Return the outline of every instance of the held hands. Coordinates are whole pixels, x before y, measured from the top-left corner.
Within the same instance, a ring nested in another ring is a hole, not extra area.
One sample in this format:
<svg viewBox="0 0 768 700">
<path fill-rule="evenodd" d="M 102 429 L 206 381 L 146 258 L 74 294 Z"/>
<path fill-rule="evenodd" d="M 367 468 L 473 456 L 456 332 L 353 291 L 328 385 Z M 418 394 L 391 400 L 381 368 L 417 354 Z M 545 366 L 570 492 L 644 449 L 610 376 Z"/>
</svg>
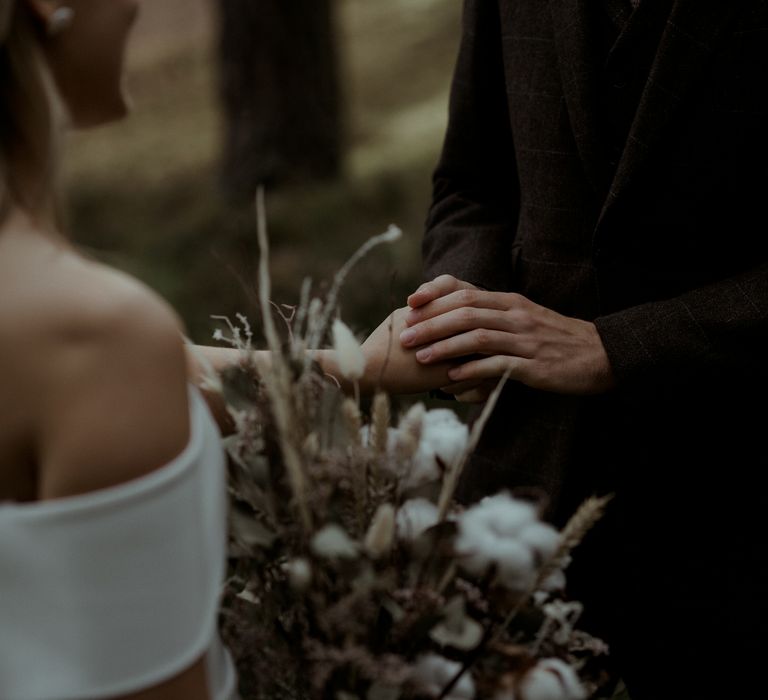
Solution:
<svg viewBox="0 0 768 700">
<path fill-rule="evenodd" d="M 448 372 L 452 365 L 448 362 L 434 362 L 424 365 L 417 360 L 415 350 L 404 348 L 398 338 L 406 328 L 405 318 L 410 311 L 409 306 L 396 310 L 381 323 L 364 342 L 362 347 L 366 360 L 365 376 L 360 380 L 360 389 L 365 393 L 369 393 L 380 387 L 392 393 L 417 393 L 443 386 L 450 382 Z"/>
<path fill-rule="evenodd" d="M 404 317 L 408 327 L 399 337 L 404 348 L 417 349 L 416 359 L 426 367 L 450 361 L 453 365 L 448 374 L 453 384 L 444 388 L 464 401 L 483 401 L 499 378 L 510 368 L 510 378 L 537 389 L 566 394 L 596 394 L 611 390 L 615 384 L 608 358 L 594 323 L 561 315 L 518 294 L 485 291 L 445 274 L 423 285 L 407 299 L 411 311 Z M 481 356 L 458 363 L 468 356 Z"/>
<path fill-rule="evenodd" d="M 408 307 L 397 309 L 375 329 L 362 346 L 366 359 L 365 375 L 359 380 L 359 390 L 368 394 L 379 387 L 394 393 L 417 393 L 438 387 L 466 402 L 485 401 L 507 368 L 511 369 L 510 378 L 535 388 L 565 394 L 592 394 L 605 392 L 615 387 L 610 364 L 594 324 L 558 314 L 519 295 L 484 291 L 445 274 L 423 285 L 408 298 Z M 216 370 L 237 361 L 241 353 L 230 348 L 199 348 Z M 336 377 L 342 377 L 333 350 L 319 350 L 312 353 L 326 372 Z M 258 359 L 268 368 L 270 361 L 269 352 L 261 352 Z"/>
</svg>

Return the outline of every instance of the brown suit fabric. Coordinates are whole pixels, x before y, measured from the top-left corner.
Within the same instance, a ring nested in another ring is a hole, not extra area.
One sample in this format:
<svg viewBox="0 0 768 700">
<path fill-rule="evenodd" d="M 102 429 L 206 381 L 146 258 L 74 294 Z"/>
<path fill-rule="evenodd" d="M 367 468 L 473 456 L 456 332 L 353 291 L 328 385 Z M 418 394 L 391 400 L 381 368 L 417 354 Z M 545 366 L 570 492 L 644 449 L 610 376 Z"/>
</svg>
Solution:
<svg viewBox="0 0 768 700">
<path fill-rule="evenodd" d="M 455 72 L 444 151 L 434 177 L 434 193 L 424 241 L 425 277 L 448 273 L 492 290 L 515 291 L 563 314 L 595 321 L 619 384 L 610 394 L 585 397 L 555 395 L 513 383 L 504 393 L 461 486 L 467 501 L 502 488 L 537 485 L 551 494 L 551 517 L 560 524 L 584 497 L 595 492 L 617 492 L 610 515 L 576 555 L 571 577 L 573 589 L 590 607 L 590 624 L 612 644 L 635 700 L 680 697 L 692 689 L 688 672 L 712 661 L 705 690 L 727 679 L 714 659 L 760 653 L 756 630 L 768 620 L 766 554 L 761 539 L 768 499 L 758 484 L 768 463 L 765 447 L 768 343 L 768 223 L 764 204 L 768 158 L 768 4 L 757 0 L 648 0 L 624 16 L 606 13 L 613 0 L 466 0 L 462 42 Z M 613 17 L 613 36 L 604 21 Z M 661 683 L 671 673 L 677 684 Z"/>
</svg>

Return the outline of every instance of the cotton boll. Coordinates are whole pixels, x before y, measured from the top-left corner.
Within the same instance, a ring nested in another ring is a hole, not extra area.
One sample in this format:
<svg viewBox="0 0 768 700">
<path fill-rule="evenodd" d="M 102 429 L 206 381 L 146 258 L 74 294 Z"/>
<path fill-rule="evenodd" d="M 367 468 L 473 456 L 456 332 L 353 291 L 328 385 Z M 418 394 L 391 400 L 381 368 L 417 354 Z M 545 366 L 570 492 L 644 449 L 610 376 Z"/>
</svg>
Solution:
<svg viewBox="0 0 768 700">
<path fill-rule="evenodd" d="M 467 510 L 460 518 L 460 527 L 462 531 L 473 532 L 485 532 L 494 537 L 516 537 L 530 524 L 537 522 L 537 514 L 535 508 L 529 503 L 511 498 L 508 494 L 503 493 L 482 499 L 479 503 Z"/>
<path fill-rule="evenodd" d="M 413 678 L 421 691 L 433 697 L 438 697 L 445 687 L 462 668 L 460 663 L 454 662 L 435 654 L 428 654 L 420 657 L 416 664 Z M 473 700 L 475 693 L 474 683 L 469 672 L 465 672 L 447 695 L 445 700 Z"/>
<path fill-rule="evenodd" d="M 469 431 L 468 426 L 460 421 L 452 410 L 446 409 L 435 409 L 427 412 L 423 417 L 420 442 L 413 461 L 414 486 L 440 477 L 438 458 L 445 467 L 449 467 L 458 461 L 466 449 L 469 437 Z"/>
<path fill-rule="evenodd" d="M 444 467 L 449 467 L 457 461 L 465 450 L 469 436 L 469 428 L 461 422 L 453 412 L 447 409 L 437 409 L 425 411 L 423 404 L 416 404 L 403 419 L 399 428 L 402 438 L 406 438 L 406 434 L 417 435 L 418 441 L 411 460 L 411 471 L 405 475 L 404 484 L 405 488 L 414 488 L 438 480 L 442 477 L 441 462 Z"/>
<path fill-rule="evenodd" d="M 536 667 L 527 673 L 520 686 L 522 700 L 567 700 L 563 688 L 558 678 L 553 674 L 538 667 Z"/>
<path fill-rule="evenodd" d="M 519 535 L 519 539 L 532 549 L 544 560 L 548 560 L 556 553 L 561 542 L 561 537 L 559 532 L 553 527 L 547 524 L 539 522 L 534 522 L 524 527 Z"/>
<path fill-rule="evenodd" d="M 484 636 L 484 629 L 479 623 L 466 613 L 466 606 L 463 596 L 455 596 L 443 609 L 443 620 L 430 630 L 430 638 L 441 646 L 454 648 L 466 651 L 478 647 Z"/>
<path fill-rule="evenodd" d="M 427 454 L 418 449 L 412 459 L 410 468 L 404 476 L 403 481 L 403 487 L 406 489 L 415 489 L 423 485 L 438 481 L 441 477 L 439 466 L 435 459 L 434 454 Z"/>
<path fill-rule="evenodd" d="M 518 540 L 511 539 L 497 541 L 496 546 L 495 559 L 499 580 L 510 589 L 524 589 L 532 584 L 534 575 L 534 559 L 532 551 Z"/>
<path fill-rule="evenodd" d="M 423 498 L 407 500 L 398 510 L 396 519 L 397 525 L 397 535 L 401 540 L 412 541 L 416 539 L 426 530 L 438 523 L 439 513 L 437 506 Z"/>
<path fill-rule="evenodd" d="M 365 357 L 360 344 L 351 331 L 341 320 L 336 319 L 332 326 L 333 344 L 340 371 L 345 378 L 351 381 L 356 381 L 362 377 L 365 369 Z"/>
<path fill-rule="evenodd" d="M 488 531 L 479 529 L 470 533 L 462 532 L 456 542 L 455 549 L 461 560 L 462 567 L 470 573 L 479 577 L 485 575 L 492 565 L 496 567 L 500 582 L 509 588 L 516 589 L 526 588 L 532 582 L 534 571 L 534 557 L 530 549 L 524 544 L 513 538 L 498 537 Z"/>
<path fill-rule="evenodd" d="M 493 496 L 485 497 L 477 507 L 476 517 L 487 523 L 492 529 L 500 535 L 511 536 L 516 535 L 526 526 L 537 521 L 537 511 L 531 503 L 513 498 L 508 493 L 500 493 Z"/>
<path fill-rule="evenodd" d="M 392 460 L 392 470 L 400 480 L 404 489 L 409 490 L 440 480 L 443 475 L 438 459 L 445 467 L 454 464 L 463 454 L 469 439 L 469 429 L 449 409 L 438 409 L 427 411 L 422 403 L 416 403 L 403 415 L 396 430 L 389 428 L 387 451 Z M 362 436 L 363 444 L 368 444 L 370 437 L 369 428 L 365 427 Z"/>
<path fill-rule="evenodd" d="M 456 542 L 455 548 L 460 561 L 461 566 L 469 573 L 477 577 L 484 576 L 489 567 L 493 562 L 493 559 L 488 557 L 488 547 L 480 544 L 475 540 L 469 540 L 460 536 Z"/>
<path fill-rule="evenodd" d="M 525 675 L 520 685 L 521 700 L 584 700 L 586 694 L 573 668 L 560 659 L 550 658 L 541 661 Z"/>
<path fill-rule="evenodd" d="M 496 542 L 496 537 L 487 528 L 479 526 L 480 524 L 467 519 L 465 512 L 459 519 L 459 532 L 454 544 L 456 554 L 460 557 L 463 568 L 475 576 L 483 576 L 493 560 L 492 552 Z"/>
<path fill-rule="evenodd" d="M 485 499 L 462 514 L 459 519 L 459 532 L 454 546 L 463 568 L 471 574 L 479 577 L 485 575 L 492 565 L 496 567 L 499 582 L 512 590 L 523 590 L 534 584 L 536 569 L 536 555 L 540 549 L 548 552 L 560 541 L 557 532 L 548 526 L 538 522 L 536 510 L 532 504 L 514 499 L 507 494 L 502 493 Z"/>
<path fill-rule="evenodd" d="M 578 677 L 573 667 L 559 659 L 552 658 L 543 660 L 540 664 L 560 677 L 561 683 L 566 693 L 567 700 L 583 700 L 588 696 Z"/>
<path fill-rule="evenodd" d="M 340 526 L 333 524 L 329 524 L 316 533 L 311 540 L 311 549 L 318 556 L 330 559 L 349 559 L 357 557 L 358 553 L 357 545 Z"/>
<path fill-rule="evenodd" d="M 285 564 L 284 568 L 288 576 L 289 583 L 293 589 L 300 592 L 304 591 L 309 587 L 312 577 L 311 565 L 307 559 L 299 557 L 292 559 Z"/>
</svg>

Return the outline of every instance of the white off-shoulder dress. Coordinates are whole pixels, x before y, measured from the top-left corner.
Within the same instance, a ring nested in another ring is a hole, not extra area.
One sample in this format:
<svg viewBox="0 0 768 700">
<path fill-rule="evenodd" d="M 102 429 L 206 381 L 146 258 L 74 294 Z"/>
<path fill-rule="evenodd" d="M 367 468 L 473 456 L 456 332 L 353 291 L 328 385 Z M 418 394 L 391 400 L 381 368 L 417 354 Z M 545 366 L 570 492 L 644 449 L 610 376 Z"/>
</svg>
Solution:
<svg viewBox="0 0 768 700">
<path fill-rule="evenodd" d="M 199 391 L 190 386 L 191 437 L 188 445 L 173 461 L 146 476 L 96 492 L 55 500 L 25 504 L 0 503 L 0 699 L 5 700 L 91 700 L 136 692 L 174 677 L 205 653 L 212 700 L 233 700 L 236 696 L 235 670 L 217 632 L 217 607 L 226 564 L 226 496 L 224 459 L 218 430 Z"/>
</svg>

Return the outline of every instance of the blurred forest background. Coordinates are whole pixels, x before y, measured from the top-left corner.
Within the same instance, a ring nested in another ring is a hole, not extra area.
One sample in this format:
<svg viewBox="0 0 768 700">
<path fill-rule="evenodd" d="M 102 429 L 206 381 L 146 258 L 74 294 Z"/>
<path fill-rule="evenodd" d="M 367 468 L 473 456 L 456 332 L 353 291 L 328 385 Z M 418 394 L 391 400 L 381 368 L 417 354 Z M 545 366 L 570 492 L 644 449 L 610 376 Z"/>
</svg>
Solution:
<svg viewBox="0 0 768 700">
<path fill-rule="evenodd" d="M 300 47 L 316 41 L 308 22 L 297 22 L 289 37 L 275 35 L 267 19 L 277 3 L 287 5 L 295 0 L 154 0 L 145 3 L 130 46 L 128 80 L 135 111 L 126 121 L 95 131 L 73 134 L 67 145 L 65 181 L 70 204 L 70 227 L 76 240 L 96 257 L 133 274 L 155 288 L 180 311 L 195 342 L 210 342 L 213 314 L 257 316 L 253 297 L 256 263 L 255 219 L 251 197 L 235 197 L 238 146 L 224 107 L 221 75 L 238 67 L 268 86 L 261 95 L 239 88 L 254 117 L 255 139 L 270 140 L 269 116 L 283 115 L 274 89 L 284 81 L 300 105 L 315 86 L 282 76 L 270 81 L 263 73 L 283 64 L 286 45 Z M 349 278 L 341 298 L 342 315 L 361 335 L 372 329 L 393 307 L 401 305 L 420 279 L 420 241 L 431 190 L 431 174 L 438 156 L 445 127 L 450 77 L 458 47 L 461 0 L 329 0 L 333 21 L 330 36 L 336 61 L 341 153 L 339 172 L 295 168 L 295 176 L 259 174 L 271 182 L 267 192 L 274 302 L 296 304 L 304 276 L 324 284 L 361 243 L 394 222 L 404 230 L 404 239 L 388 249 L 377 249 Z M 228 32 L 239 31 L 235 53 L 221 58 L 221 6 L 230 1 Z M 306 151 L 301 121 L 282 120 L 288 128 L 288 150 Z M 244 12 L 242 23 L 231 24 L 231 13 Z M 261 13 L 265 25 L 253 28 Z M 269 51 L 284 52 L 270 59 Z"/>
</svg>

